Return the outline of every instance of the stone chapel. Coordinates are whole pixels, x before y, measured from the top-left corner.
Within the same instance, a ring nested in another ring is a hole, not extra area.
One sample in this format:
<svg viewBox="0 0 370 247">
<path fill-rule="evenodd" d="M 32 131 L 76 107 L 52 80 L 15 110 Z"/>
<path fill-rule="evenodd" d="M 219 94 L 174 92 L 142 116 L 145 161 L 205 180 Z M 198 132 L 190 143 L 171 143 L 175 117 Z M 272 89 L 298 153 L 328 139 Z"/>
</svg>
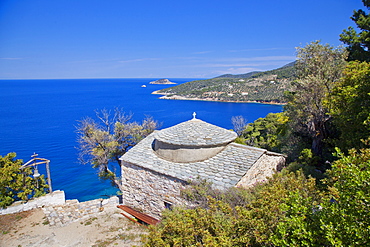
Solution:
<svg viewBox="0 0 370 247">
<path fill-rule="evenodd" d="M 194 118 L 171 127 L 154 132 L 140 142 L 120 158 L 122 165 L 123 200 L 124 204 L 141 210 L 154 217 L 160 217 L 163 209 L 176 205 L 186 203 L 180 196 L 180 191 L 193 179 L 200 178 L 212 182 L 216 189 L 225 189 L 233 186 L 240 187 L 247 187 L 264 180 L 275 172 L 280 170 L 285 164 L 285 157 L 281 154 L 270 152 L 264 149 L 239 144 L 232 142 L 237 138 L 237 134 L 233 131 L 219 127 L 196 118 L 194 113 Z"/>
</svg>

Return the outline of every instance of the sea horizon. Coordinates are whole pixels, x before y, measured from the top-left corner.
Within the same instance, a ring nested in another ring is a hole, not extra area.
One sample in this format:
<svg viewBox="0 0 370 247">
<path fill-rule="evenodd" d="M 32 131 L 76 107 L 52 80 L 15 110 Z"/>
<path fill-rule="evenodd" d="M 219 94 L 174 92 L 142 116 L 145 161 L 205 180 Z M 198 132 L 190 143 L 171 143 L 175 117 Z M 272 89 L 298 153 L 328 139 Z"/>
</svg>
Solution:
<svg viewBox="0 0 370 247">
<path fill-rule="evenodd" d="M 105 78 L 45 78 L 35 79 L 23 78 L 25 79 L 19 78 L 8 79 L 6 78 L 0 78 L 0 81 L 4 81 L 21 80 L 29 81 L 36 80 L 96 80 L 101 80 L 108 79 L 106 80 L 114 79 L 112 80 L 119 79 L 127 80 L 132 79 L 144 79 L 142 80 L 150 79 L 154 80 L 163 79 L 175 80 L 179 79 L 181 80 L 185 79 L 190 80 L 202 80 L 211 79 L 209 78 L 188 78 L 174 77 L 168 78 L 170 77 L 121 77 L 114 78 L 114 77 L 111 78 L 107 77 Z"/>
</svg>

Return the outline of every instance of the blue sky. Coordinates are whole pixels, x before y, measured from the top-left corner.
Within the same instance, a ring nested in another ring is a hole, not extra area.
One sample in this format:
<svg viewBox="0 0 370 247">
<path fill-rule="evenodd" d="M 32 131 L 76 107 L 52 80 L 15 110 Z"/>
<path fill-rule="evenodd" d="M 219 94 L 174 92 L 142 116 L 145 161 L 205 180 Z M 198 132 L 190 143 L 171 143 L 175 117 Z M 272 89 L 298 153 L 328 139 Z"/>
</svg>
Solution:
<svg viewBox="0 0 370 247">
<path fill-rule="evenodd" d="M 361 0 L 282 0 L 278 1 L 258 0 L 180 0 L 176 1 L 160 0 L 108 0 L 0 0 L 0 79 L 119 78 L 209 78 L 228 73 L 234 74 L 273 69 L 285 65 L 295 59 L 295 47 L 303 46 L 312 41 L 317 40 L 336 46 L 340 45 L 339 34 L 349 26 L 356 26 L 350 17 L 355 9 L 363 8 Z"/>
</svg>

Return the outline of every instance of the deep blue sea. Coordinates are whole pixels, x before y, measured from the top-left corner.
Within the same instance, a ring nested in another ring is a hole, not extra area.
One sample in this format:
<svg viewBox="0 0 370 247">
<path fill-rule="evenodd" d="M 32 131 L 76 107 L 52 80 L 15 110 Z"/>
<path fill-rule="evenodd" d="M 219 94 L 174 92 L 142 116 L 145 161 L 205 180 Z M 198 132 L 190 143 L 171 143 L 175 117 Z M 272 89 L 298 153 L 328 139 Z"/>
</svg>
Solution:
<svg viewBox="0 0 370 247">
<path fill-rule="evenodd" d="M 197 113 L 197 118 L 228 129 L 232 129 L 231 117 L 241 115 L 250 122 L 271 112 L 281 112 L 283 106 L 253 103 L 230 103 L 178 100 L 161 100 L 158 96 L 150 93 L 173 85 L 150 85 L 149 82 L 158 79 L 134 79 L 71 79 L 49 80 L 0 80 L 0 155 L 5 155 L 10 152 L 16 152 L 18 158 L 26 162 L 35 151 L 41 157 L 50 160 L 52 184 L 54 190 L 64 190 L 68 199 L 76 199 L 83 201 L 115 195 L 116 190 L 111 187 L 110 183 L 99 180 L 95 170 L 88 165 L 82 165 L 78 163 L 77 156 L 76 128 L 78 121 L 88 116 L 94 117 L 97 109 L 121 107 L 128 113 L 134 113 L 133 119 L 140 122 L 147 114 L 162 123 L 162 129 L 191 119 L 193 111 Z M 177 78 L 170 78 L 170 80 L 180 84 L 195 79 Z M 40 173 L 45 174 L 45 167 L 39 167 Z M 141 87 L 144 83 L 148 87 Z"/>
</svg>

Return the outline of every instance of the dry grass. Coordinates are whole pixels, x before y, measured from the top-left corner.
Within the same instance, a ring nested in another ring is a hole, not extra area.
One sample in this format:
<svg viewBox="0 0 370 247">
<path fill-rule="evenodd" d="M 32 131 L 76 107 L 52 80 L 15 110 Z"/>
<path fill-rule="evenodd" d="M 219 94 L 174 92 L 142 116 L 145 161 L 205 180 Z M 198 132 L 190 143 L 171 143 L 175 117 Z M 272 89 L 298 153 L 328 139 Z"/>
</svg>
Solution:
<svg viewBox="0 0 370 247">
<path fill-rule="evenodd" d="M 18 222 L 32 214 L 32 211 L 24 211 L 26 212 L 14 213 L 15 214 L 0 215 L 0 230 L 1 234 L 6 234 L 15 229 L 18 224 Z"/>
</svg>

